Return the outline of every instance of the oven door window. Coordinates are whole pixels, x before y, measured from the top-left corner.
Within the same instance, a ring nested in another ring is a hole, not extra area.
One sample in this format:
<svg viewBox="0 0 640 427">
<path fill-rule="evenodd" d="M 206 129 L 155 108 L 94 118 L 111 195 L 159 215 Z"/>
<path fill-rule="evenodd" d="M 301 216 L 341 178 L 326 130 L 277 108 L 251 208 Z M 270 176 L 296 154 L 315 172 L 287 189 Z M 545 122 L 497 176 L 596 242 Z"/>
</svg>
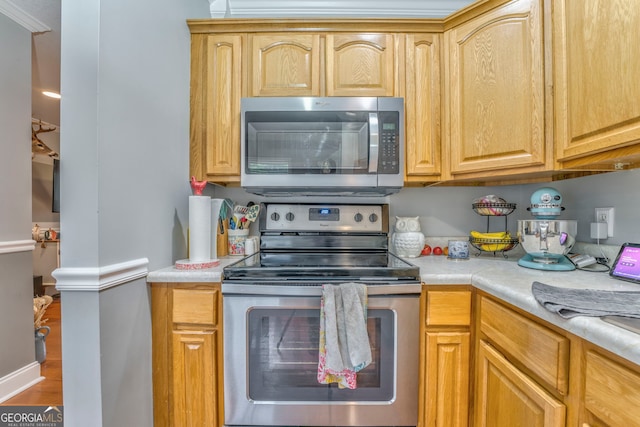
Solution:
<svg viewBox="0 0 640 427">
<path fill-rule="evenodd" d="M 246 174 L 367 174 L 369 167 L 369 136 L 368 113 L 357 112 L 246 112 Z"/>
<path fill-rule="evenodd" d="M 248 311 L 248 398 L 253 401 L 288 402 L 302 401 L 307 402 L 374 401 L 388 402 L 394 399 L 394 383 L 395 361 L 393 332 L 395 327 L 395 316 L 393 310 L 369 309 L 367 325 L 372 352 L 372 363 L 357 374 L 357 388 L 353 390 L 338 388 L 337 384 L 319 384 L 317 378 L 319 351 L 319 310 L 298 309 L 258 308 Z"/>
</svg>

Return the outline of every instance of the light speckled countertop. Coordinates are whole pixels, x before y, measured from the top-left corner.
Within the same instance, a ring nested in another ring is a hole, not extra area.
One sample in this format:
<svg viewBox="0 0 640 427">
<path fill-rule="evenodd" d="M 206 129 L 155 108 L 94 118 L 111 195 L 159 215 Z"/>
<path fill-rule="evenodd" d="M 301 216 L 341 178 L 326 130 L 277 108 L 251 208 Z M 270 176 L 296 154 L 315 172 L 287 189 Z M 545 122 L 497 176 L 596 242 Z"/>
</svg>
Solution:
<svg viewBox="0 0 640 427">
<path fill-rule="evenodd" d="M 610 324 L 598 318 L 582 316 L 566 319 L 544 309 L 534 298 L 531 291 L 532 282 L 537 281 L 554 286 L 582 289 L 597 289 L 627 291 L 640 291 L 640 287 L 634 284 L 612 279 L 607 274 L 581 271 L 559 272 L 537 270 L 520 267 L 515 256 L 505 260 L 500 256 L 494 257 L 489 254 L 484 254 L 479 257 L 472 256 L 469 260 L 450 260 L 444 256 L 430 256 L 406 259 L 420 268 L 422 282 L 429 284 L 469 284 L 517 307 L 640 365 L 640 335 Z M 219 267 L 194 271 L 175 270 L 174 266 L 148 273 L 147 282 L 220 282 L 222 270 L 225 266 L 237 261 L 239 257 L 224 257 Z"/>
</svg>

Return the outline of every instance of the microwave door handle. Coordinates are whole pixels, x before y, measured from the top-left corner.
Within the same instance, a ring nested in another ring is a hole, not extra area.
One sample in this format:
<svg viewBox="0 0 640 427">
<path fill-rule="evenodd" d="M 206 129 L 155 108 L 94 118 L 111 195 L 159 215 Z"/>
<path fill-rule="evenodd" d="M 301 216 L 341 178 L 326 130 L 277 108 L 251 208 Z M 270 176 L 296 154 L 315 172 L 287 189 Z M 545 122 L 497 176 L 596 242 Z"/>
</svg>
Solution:
<svg viewBox="0 0 640 427">
<path fill-rule="evenodd" d="M 369 173 L 377 173 L 378 169 L 379 145 L 379 134 L 378 113 L 370 113 L 369 116 L 370 141 L 369 152 L 370 156 L 369 159 Z"/>
</svg>

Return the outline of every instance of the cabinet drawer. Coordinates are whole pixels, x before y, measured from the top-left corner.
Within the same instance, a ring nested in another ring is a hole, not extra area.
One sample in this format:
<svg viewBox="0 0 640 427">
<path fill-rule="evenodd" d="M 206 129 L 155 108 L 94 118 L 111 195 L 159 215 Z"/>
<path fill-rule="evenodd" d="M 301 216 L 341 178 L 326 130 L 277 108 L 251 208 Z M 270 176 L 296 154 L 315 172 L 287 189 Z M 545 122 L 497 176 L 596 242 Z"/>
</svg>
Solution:
<svg viewBox="0 0 640 427">
<path fill-rule="evenodd" d="M 201 289 L 197 290 L 189 289 L 173 289 L 173 302 L 172 319 L 174 323 L 195 324 L 213 327 L 217 325 L 217 312 L 219 293 L 218 289 Z"/>
<path fill-rule="evenodd" d="M 552 388 L 564 395 L 567 391 L 568 385 L 568 371 L 570 342 L 567 338 L 483 296 L 480 302 L 480 331 L 504 352 L 514 358 Z"/>
<path fill-rule="evenodd" d="M 585 408 L 594 415 L 611 427 L 623 427 L 636 425 L 640 419 L 640 374 L 629 369 L 590 350 L 586 355 L 585 394 Z"/>
<path fill-rule="evenodd" d="M 427 326 L 447 325 L 458 326 L 464 325 L 465 326 L 470 324 L 471 314 L 471 291 L 449 291 L 429 290 L 427 293 Z"/>
</svg>

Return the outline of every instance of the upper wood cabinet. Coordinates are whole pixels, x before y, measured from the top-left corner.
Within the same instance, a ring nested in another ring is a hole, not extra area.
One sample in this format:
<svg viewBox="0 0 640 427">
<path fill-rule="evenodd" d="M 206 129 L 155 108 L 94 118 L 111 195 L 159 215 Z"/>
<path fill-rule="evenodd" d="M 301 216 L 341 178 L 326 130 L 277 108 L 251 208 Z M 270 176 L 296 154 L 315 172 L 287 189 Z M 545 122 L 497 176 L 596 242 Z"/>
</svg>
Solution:
<svg viewBox="0 0 640 427">
<path fill-rule="evenodd" d="M 396 59 L 394 39 L 393 34 L 347 34 L 326 34 L 326 96 L 394 96 L 396 92 L 394 89 L 396 80 Z"/>
<path fill-rule="evenodd" d="M 440 154 L 441 67 L 442 21 L 413 19 L 387 20 L 374 19 L 266 20 L 223 19 L 188 21 L 192 35 L 191 54 L 191 103 L 190 176 L 224 185 L 240 183 L 240 101 L 243 96 L 384 96 L 406 97 L 406 159 L 407 181 L 421 182 L 439 180 L 441 167 Z"/>
<path fill-rule="evenodd" d="M 251 71 L 251 96 L 321 96 L 320 78 L 321 71 L 320 66 L 320 34 L 294 34 L 278 33 L 276 34 L 255 34 L 250 37 Z"/>
<path fill-rule="evenodd" d="M 406 34 L 404 63 L 405 89 L 404 94 L 405 102 L 406 182 L 415 182 L 436 181 L 440 178 L 441 168 L 441 57 L 443 34 L 423 33 L 421 34 Z"/>
<path fill-rule="evenodd" d="M 192 38 L 191 63 L 190 141 L 190 176 L 194 176 L 198 179 L 221 183 L 239 183 L 240 171 L 240 100 L 244 93 L 242 86 L 242 49 L 244 37 L 240 35 L 228 34 L 193 34 Z"/>
<path fill-rule="evenodd" d="M 553 168 L 551 140 L 545 137 L 545 77 L 542 0 L 518 0 L 507 3 L 445 31 L 445 121 L 447 128 L 445 134 L 445 159 L 446 177 L 454 179 L 512 175 L 544 171 Z"/>
<path fill-rule="evenodd" d="M 394 36 L 390 34 L 361 34 L 357 33 L 317 34 L 276 33 L 251 35 L 251 96 L 393 96 L 395 92 L 395 51 Z M 323 48 L 321 53 L 321 40 Z"/>
<path fill-rule="evenodd" d="M 602 1 L 594 0 L 573 1 L 557 0 L 554 4 L 553 19 L 555 107 L 556 120 L 555 135 L 557 158 L 565 168 L 585 168 L 609 170 L 640 166 L 640 83 L 638 79 L 640 72 L 640 8 L 635 0 Z"/>
</svg>

